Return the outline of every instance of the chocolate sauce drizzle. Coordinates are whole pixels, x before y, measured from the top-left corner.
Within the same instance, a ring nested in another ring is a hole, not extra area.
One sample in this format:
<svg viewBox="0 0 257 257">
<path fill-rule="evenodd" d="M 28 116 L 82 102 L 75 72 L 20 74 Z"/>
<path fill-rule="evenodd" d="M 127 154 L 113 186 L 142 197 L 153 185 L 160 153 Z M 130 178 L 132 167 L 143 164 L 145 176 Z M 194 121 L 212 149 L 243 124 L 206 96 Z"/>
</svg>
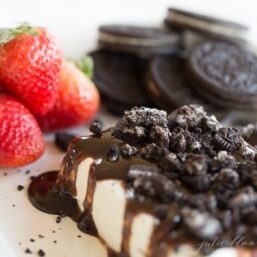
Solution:
<svg viewBox="0 0 257 257">
<path fill-rule="evenodd" d="M 147 166 L 154 166 L 152 162 L 136 157 L 129 159 L 120 158 L 117 162 L 110 162 L 106 160 L 107 153 L 111 145 L 116 145 L 121 146 L 124 142 L 111 136 L 112 131 L 108 130 L 100 136 L 79 137 L 74 139 L 69 147 L 68 152 L 63 161 L 60 171 L 53 171 L 44 173 L 33 180 L 29 188 L 29 198 L 32 204 L 38 209 L 46 213 L 55 214 L 64 213 L 70 217 L 77 223 L 79 228 L 84 232 L 98 237 L 98 233 L 91 214 L 92 210 L 92 202 L 96 183 L 101 180 L 112 179 L 124 181 L 124 186 L 127 191 L 130 185 L 126 182 L 129 169 L 134 164 L 141 164 Z M 202 242 L 189 235 L 184 228 L 176 230 L 176 218 L 177 211 L 180 207 L 176 201 L 165 205 L 168 209 L 168 218 L 159 221 L 159 225 L 156 225 L 155 230 L 152 237 L 147 256 L 151 256 L 166 257 L 171 246 L 175 248 L 180 245 L 186 243 L 199 246 Z M 129 252 L 129 243 L 131 235 L 131 225 L 136 214 L 143 212 L 156 216 L 156 209 L 160 204 L 151 200 L 146 199 L 142 202 L 138 201 L 135 197 L 128 197 L 124 220 L 122 250 L 125 254 Z M 86 158 L 91 158 L 94 160 L 90 167 L 87 191 L 85 198 L 83 211 L 82 211 L 76 199 L 77 192 L 76 187 L 76 181 L 79 164 Z M 229 230 L 226 235 L 223 235 L 224 239 L 231 237 Z M 191 194 L 191 192 L 181 187 L 185 194 Z M 109 251 L 111 256 L 115 256 L 115 252 Z M 174 222 L 169 221 L 174 220 Z"/>
<path fill-rule="evenodd" d="M 112 131 L 108 130 L 100 136 L 94 136 L 75 138 L 70 146 L 61 166 L 60 171 L 52 171 L 44 173 L 39 176 L 32 181 L 29 188 L 29 199 L 34 206 L 41 211 L 51 214 L 55 214 L 64 213 L 75 221 L 78 225 L 79 229 L 85 233 L 98 237 L 98 233 L 91 214 L 92 208 L 92 202 L 96 181 L 111 179 L 126 181 L 128 171 L 132 164 L 137 164 L 149 166 L 153 166 L 153 164 L 140 158 L 122 159 L 116 162 L 110 162 L 105 159 L 110 146 L 114 144 L 121 145 L 123 142 L 111 136 Z M 76 187 L 76 181 L 79 164 L 86 158 L 90 158 L 95 159 L 89 170 L 88 187 L 87 193 L 85 197 L 84 210 L 81 210 L 76 199 L 77 192 Z M 142 210 L 141 204 L 134 202 L 131 198 L 127 202 L 126 223 L 131 225 L 134 215 Z M 122 244 L 122 248 L 128 250 L 130 234 L 130 226 L 124 226 L 124 239 Z M 115 257 L 119 255 L 109 249 L 109 256 Z M 148 203 L 144 206 L 151 206 L 148 211 L 152 210 L 154 205 Z"/>
</svg>

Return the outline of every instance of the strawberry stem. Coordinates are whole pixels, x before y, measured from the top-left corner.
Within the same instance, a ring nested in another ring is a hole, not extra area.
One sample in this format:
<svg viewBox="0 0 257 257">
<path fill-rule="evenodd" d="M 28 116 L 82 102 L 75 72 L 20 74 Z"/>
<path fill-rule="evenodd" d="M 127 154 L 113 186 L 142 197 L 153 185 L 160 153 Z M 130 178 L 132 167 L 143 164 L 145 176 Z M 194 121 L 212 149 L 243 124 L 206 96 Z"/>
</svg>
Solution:
<svg viewBox="0 0 257 257">
<path fill-rule="evenodd" d="M 93 70 L 94 66 L 93 59 L 89 56 L 87 56 L 77 62 L 76 63 L 77 67 L 86 75 L 91 79 L 93 76 Z"/>
<path fill-rule="evenodd" d="M 33 36 L 36 36 L 40 33 L 35 29 L 37 28 L 32 27 L 29 23 L 25 22 L 23 23 L 17 27 L 12 29 L 4 30 L 3 31 L 0 36 L 0 44 L 4 44 L 9 42 L 9 41 L 13 39 L 17 36 L 19 35 L 26 34 Z"/>
</svg>

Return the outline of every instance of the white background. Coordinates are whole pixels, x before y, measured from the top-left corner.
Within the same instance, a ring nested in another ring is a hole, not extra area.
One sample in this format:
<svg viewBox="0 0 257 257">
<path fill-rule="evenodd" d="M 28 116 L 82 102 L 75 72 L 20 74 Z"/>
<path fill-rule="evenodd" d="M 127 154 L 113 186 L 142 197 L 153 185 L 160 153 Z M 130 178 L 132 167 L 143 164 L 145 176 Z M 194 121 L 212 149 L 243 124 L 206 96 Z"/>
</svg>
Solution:
<svg viewBox="0 0 257 257">
<path fill-rule="evenodd" d="M 142 25 L 160 25 L 166 14 L 167 6 L 182 7 L 189 10 L 212 15 L 240 22 L 251 27 L 250 39 L 257 44 L 257 0 L 133 0 L 29 0 L 0 0 L 0 28 L 26 21 L 49 28 L 52 33 L 57 37 L 63 48 L 65 56 L 71 58 L 78 58 L 95 47 L 97 36 L 97 28 L 100 24 L 109 23 L 126 23 Z M 0 257 L 16 257 L 27 256 L 24 252 L 25 246 L 30 246 L 34 252 L 33 256 L 37 256 L 35 250 L 41 247 L 47 250 L 47 257 L 69 257 L 73 256 L 80 257 L 100 257 L 96 249 L 97 245 L 87 236 L 83 235 L 82 241 L 75 240 L 78 232 L 74 224 L 68 219 L 62 224 L 63 230 L 55 236 L 48 231 L 56 224 L 54 217 L 39 212 L 29 204 L 25 190 L 18 193 L 16 188 L 18 184 L 28 185 L 28 180 L 22 172 L 18 174 L 14 171 L 8 171 L 8 177 L 3 177 L 0 171 Z M 43 157 L 30 167 L 34 175 L 39 172 L 58 168 L 63 155 L 52 145 L 48 144 L 47 150 Z M 37 241 L 33 246 L 28 243 L 31 236 L 35 237 L 42 231 L 50 233 L 51 237 L 44 241 Z M 58 238 L 59 243 L 54 248 L 51 240 Z M 16 203 L 16 210 L 11 206 Z M 22 245 L 17 245 L 20 240 Z M 7 248 L 12 249 L 11 253 Z M 23 171 L 27 170 L 26 166 Z"/>
<path fill-rule="evenodd" d="M 22 21 L 27 21 L 48 27 L 59 40 L 63 46 L 64 52 L 67 57 L 77 58 L 94 47 L 97 36 L 97 26 L 104 23 L 127 23 L 147 25 L 159 25 L 165 16 L 167 7 L 171 6 L 182 7 L 189 10 L 210 14 L 235 21 L 238 21 L 250 26 L 252 30 L 250 37 L 257 43 L 257 0 L 0 0 L 0 26 L 7 24 Z"/>
</svg>

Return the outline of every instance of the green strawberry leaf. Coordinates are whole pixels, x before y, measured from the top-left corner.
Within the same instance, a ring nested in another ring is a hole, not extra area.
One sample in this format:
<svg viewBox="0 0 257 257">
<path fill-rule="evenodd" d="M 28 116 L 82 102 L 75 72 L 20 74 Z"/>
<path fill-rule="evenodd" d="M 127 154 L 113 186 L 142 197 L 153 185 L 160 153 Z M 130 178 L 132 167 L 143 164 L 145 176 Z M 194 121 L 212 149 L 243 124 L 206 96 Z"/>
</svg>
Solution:
<svg viewBox="0 0 257 257">
<path fill-rule="evenodd" d="M 35 28 L 28 23 L 26 21 L 19 26 L 15 28 L 11 29 L 5 29 L 0 32 L 0 44 L 4 44 L 9 42 L 9 41 L 13 39 L 17 36 L 23 34 L 27 34 L 33 36 L 37 36 L 39 33 Z"/>
<path fill-rule="evenodd" d="M 93 76 L 93 72 L 94 66 L 93 59 L 89 56 L 87 56 L 77 62 L 76 63 L 77 67 L 86 75 L 87 75 L 91 80 Z"/>
</svg>

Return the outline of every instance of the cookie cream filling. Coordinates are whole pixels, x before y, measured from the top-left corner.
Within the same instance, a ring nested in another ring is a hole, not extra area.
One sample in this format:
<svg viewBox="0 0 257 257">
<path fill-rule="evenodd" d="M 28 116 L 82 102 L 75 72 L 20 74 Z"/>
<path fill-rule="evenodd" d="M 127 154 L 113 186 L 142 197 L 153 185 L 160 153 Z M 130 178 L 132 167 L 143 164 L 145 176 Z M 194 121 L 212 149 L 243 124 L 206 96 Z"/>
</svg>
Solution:
<svg viewBox="0 0 257 257">
<path fill-rule="evenodd" d="M 125 36 L 121 36 L 104 32 L 101 31 L 99 34 L 99 41 L 102 42 L 110 44 L 124 45 L 133 46 L 154 47 L 167 46 L 172 45 L 177 42 L 177 37 L 172 36 L 168 37 L 152 38 L 141 38 Z"/>
<path fill-rule="evenodd" d="M 235 28 L 230 27 L 227 25 L 222 25 L 214 22 L 210 22 L 202 20 L 199 18 L 190 17 L 186 15 L 179 13 L 173 12 L 169 12 L 168 14 L 167 21 L 177 23 L 182 25 L 192 27 L 196 29 L 198 29 L 220 35 L 224 35 L 229 37 L 238 38 L 240 37 L 240 33 L 242 33 L 242 31 L 241 30 L 239 34 L 239 30 Z"/>
</svg>

